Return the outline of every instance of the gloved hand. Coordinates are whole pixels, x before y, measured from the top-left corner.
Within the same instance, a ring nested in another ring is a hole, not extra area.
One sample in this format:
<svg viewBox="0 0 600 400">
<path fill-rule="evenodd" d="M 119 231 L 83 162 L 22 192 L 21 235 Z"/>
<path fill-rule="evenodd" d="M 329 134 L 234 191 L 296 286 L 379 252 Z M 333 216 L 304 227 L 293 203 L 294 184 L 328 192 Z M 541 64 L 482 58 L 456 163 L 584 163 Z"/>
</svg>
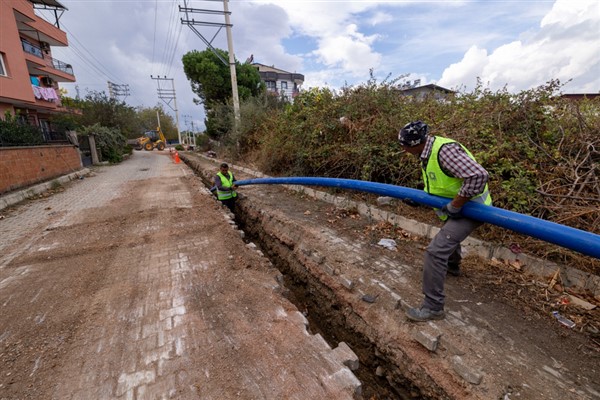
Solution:
<svg viewBox="0 0 600 400">
<path fill-rule="evenodd" d="M 461 213 L 460 215 L 461 207 L 454 207 L 451 202 L 442 207 L 441 211 L 447 215 L 450 218 L 454 219 L 458 219 L 462 218 L 462 217 Z"/>
</svg>

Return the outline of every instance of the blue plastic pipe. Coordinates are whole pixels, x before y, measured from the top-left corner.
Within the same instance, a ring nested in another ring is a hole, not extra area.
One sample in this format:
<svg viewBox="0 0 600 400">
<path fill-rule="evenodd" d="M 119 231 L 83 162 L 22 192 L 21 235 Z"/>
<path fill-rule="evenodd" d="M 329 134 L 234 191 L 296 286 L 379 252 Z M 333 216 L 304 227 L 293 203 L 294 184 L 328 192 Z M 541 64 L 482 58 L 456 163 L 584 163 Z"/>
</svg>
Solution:
<svg viewBox="0 0 600 400">
<path fill-rule="evenodd" d="M 600 259 L 600 235 L 533 217 L 470 201 L 462 209 L 462 214 L 470 218 L 502 227 L 570 249 L 595 258 Z M 258 184 L 284 184 L 331 187 L 354 190 L 402 199 L 409 199 L 421 204 L 436 208 L 440 208 L 449 202 L 448 198 L 430 195 L 423 191 L 394 185 L 347 179 L 307 177 L 284 177 L 282 178 L 264 178 L 236 181 L 236 185 L 240 186 Z"/>
</svg>

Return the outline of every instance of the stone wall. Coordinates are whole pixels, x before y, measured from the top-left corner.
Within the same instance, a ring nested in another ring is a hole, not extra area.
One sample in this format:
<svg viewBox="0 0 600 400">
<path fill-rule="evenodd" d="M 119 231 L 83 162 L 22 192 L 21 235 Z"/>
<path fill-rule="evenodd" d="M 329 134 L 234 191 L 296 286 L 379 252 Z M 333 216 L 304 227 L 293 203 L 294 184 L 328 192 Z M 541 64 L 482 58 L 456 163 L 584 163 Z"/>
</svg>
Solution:
<svg viewBox="0 0 600 400">
<path fill-rule="evenodd" d="M 71 145 L 57 145 L 55 146 L 17 147 L 4 147 L 0 148 L 0 194 L 15 190 L 65 175 L 81 169 L 82 165 L 78 149 Z"/>
</svg>

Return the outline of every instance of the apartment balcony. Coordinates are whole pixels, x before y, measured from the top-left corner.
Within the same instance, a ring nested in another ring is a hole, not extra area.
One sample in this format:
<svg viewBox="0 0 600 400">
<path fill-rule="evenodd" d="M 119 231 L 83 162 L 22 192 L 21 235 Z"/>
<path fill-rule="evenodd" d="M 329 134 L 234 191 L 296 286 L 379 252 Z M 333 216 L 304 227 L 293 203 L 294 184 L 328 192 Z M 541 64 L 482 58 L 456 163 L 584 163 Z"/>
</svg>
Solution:
<svg viewBox="0 0 600 400">
<path fill-rule="evenodd" d="M 277 81 L 281 80 L 290 81 L 301 85 L 304 81 L 304 75 L 296 73 L 286 73 L 270 71 L 259 71 L 260 78 L 264 81 Z"/>
<path fill-rule="evenodd" d="M 51 57 L 49 54 L 49 49 L 43 49 L 23 39 L 21 41 L 23 50 L 26 55 L 27 64 L 30 75 L 46 75 L 50 77 L 55 81 L 60 82 L 74 82 L 75 80 L 73 69 L 71 65 L 55 58 Z"/>
</svg>

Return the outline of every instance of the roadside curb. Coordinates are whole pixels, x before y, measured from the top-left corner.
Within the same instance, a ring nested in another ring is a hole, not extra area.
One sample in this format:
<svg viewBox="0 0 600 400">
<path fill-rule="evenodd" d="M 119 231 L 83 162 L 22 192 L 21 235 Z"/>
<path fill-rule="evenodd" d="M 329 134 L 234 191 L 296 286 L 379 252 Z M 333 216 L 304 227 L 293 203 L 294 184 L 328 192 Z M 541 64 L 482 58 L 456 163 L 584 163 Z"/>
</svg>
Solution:
<svg viewBox="0 0 600 400">
<path fill-rule="evenodd" d="M 52 188 L 56 181 L 61 184 L 74 180 L 83 179 L 83 177 L 89 175 L 91 171 L 87 168 L 84 168 L 76 172 L 53 179 L 47 181 L 15 192 L 0 196 L 0 210 L 25 200 L 31 198 Z"/>
</svg>

